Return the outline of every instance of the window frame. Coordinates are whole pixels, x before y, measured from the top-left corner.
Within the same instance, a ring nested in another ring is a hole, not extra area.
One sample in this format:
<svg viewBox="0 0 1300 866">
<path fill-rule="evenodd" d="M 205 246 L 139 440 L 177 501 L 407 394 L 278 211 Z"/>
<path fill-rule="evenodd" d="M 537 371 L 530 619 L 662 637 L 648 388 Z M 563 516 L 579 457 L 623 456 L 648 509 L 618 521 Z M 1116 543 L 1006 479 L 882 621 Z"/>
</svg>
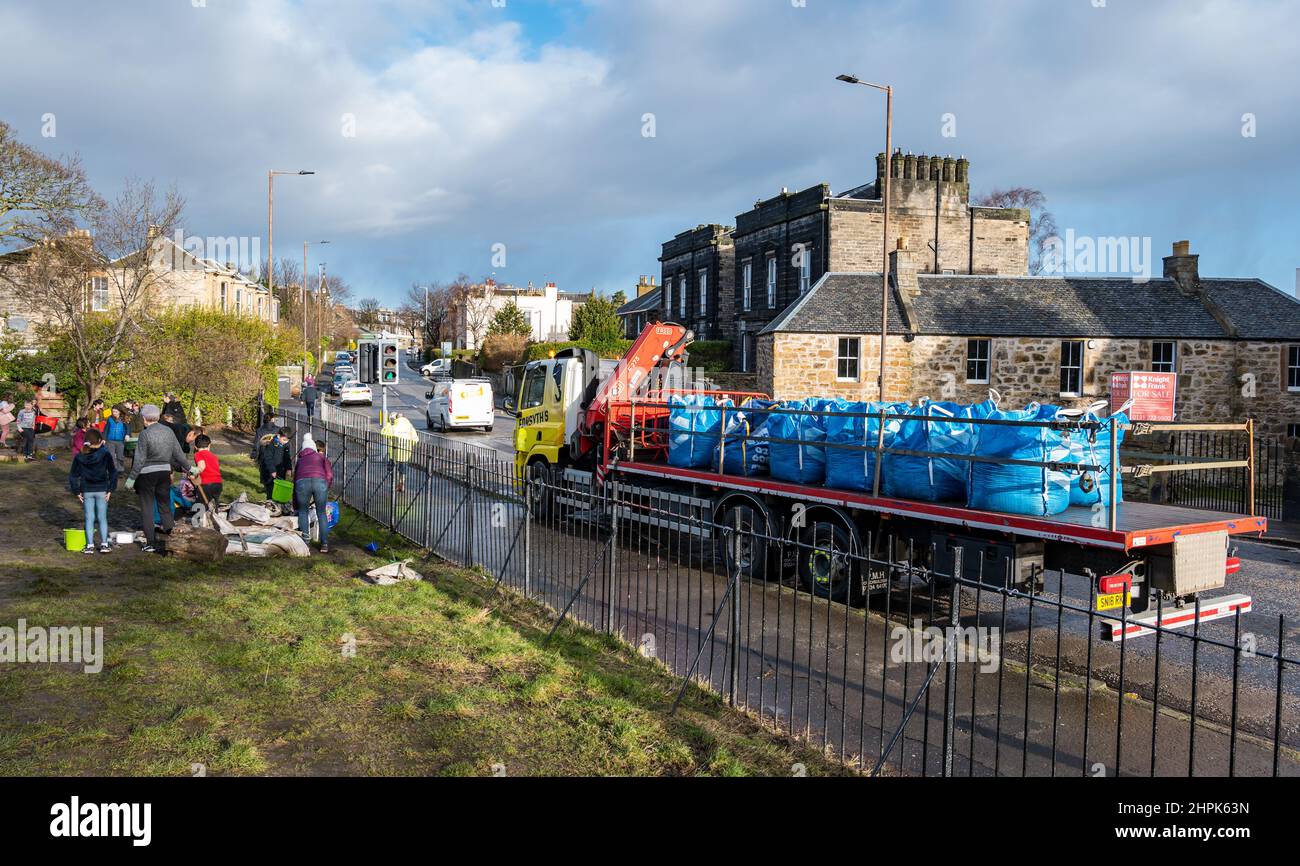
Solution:
<svg viewBox="0 0 1300 866">
<path fill-rule="evenodd" d="M 686 273 L 679 274 L 678 285 L 680 295 L 679 302 L 679 315 L 685 320 L 687 309 L 687 284 Z"/>
<path fill-rule="evenodd" d="M 811 276 L 812 249 L 810 245 L 805 245 L 801 253 L 801 257 L 799 268 L 799 295 L 801 296 L 807 293 L 811 288 L 812 283 Z"/>
<path fill-rule="evenodd" d="M 109 292 L 108 277 L 93 276 L 89 278 L 90 284 L 89 291 L 90 308 L 91 312 L 107 312 L 109 308 Z M 98 298 L 102 293 L 102 306 L 98 302 Z"/>
<path fill-rule="evenodd" d="M 1287 354 L 1284 358 L 1286 377 L 1284 384 L 1286 391 L 1290 393 L 1300 393 L 1300 343 L 1284 347 Z"/>
<path fill-rule="evenodd" d="M 742 311 L 750 311 L 752 307 L 752 258 L 746 258 L 742 263 Z"/>
<path fill-rule="evenodd" d="M 708 268 L 702 268 L 697 270 L 697 285 L 699 292 L 699 303 L 698 307 L 699 315 L 703 316 L 708 314 Z"/>
<path fill-rule="evenodd" d="M 991 383 L 991 338 L 967 338 L 966 357 L 966 384 L 987 385 Z M 972 377 L 972 364 L 976 365 L 974 370 L 978 373 L 979 365 L 983 364 L 984 378 Z M 972 354 L 972 347 L 978 344 L 982 344 L 984 352 L 982 357 Z"/>
<path fill-rule="evenodd" d="M 767 272 L 766 283 L 767 303 L 768 309 L 775 309 L 777 292 L 778 274 L 777 256 L 775 252 L 769 252 L 767 255 Z"/>
<path fill-rule="evenodd" d="M 1151 346 L 1152 357 L 1151 366 L 1151 372 L 1172 373 L 1177 373 L 1178 355 L 1178 344 L 1176 340 L 1153 340 Z M 1156 360 L 1157 347 L 1169 346 L 1170 350 L 1170 359 L 1166 360 Z"/>
<path fill-rule="evenodd" d="M 1300 438 L 1300 422 L 1287 423 L 1287 436 L 1290 438 Z"/>
<path fill-rule="evenodd" d="M 849 336 L 837 335 L 836 356 L 836 382 L 860 382 L 862 373 L 862 361 L 861 338 L 856 336 Z M 841 374 L 842 365 L 851 361 L 853 374 L 850 376 Z M 845 353 L 845 342 L 852 344 L 854 352 L 852 355 Z"/>
<path fill-rule="evenodd" d="M 1081 339 L 1074 340 L 1062 340 L 1061 344 L 1058 368 L 1060 376 L 1060 395 L 1078 397 L 1083 396 L 1086 341 Z M 1067 347 L 1077 347 L 1078 352 L 1077 365 L 1066 363 L 1067 359 L 1066 354 Z M 1069 384 L 1066 380 L 1067 371 L 1074 371 L 1077 376 L 1077 389 L 1070 389 L 1065 386 Z"/>
</svg>

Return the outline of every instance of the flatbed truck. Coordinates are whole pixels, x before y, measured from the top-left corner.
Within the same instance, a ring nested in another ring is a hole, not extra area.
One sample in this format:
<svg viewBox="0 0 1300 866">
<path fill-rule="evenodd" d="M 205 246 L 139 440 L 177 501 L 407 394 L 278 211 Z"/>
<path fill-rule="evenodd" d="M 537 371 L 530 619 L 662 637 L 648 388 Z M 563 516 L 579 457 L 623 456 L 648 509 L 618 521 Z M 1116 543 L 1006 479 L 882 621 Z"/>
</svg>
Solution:
<svg viewBox="0 0 1300 866">
<path fill-rule="evenodd" d="M 897 562 L 905 555 L 923 571 L 951 577 L 959 560 L 963 578 L 1013 588 L 1041 588 L 1045 571 L 1082 575 L 1092 581 L 1094 602 L 1103 622 L 1103 637 L 1118 640 L 1250 611 L 1251 597 L 1237 594 L 1213 598 L 1204 594 L 1222 589 L 1241 565 L 1230 545 L 1234 537 L 1263 535 L 1266 518 L 1134 501 L 1113 502 L 1109 508 L 1072 507 L 1053 516 L 1029 516 L 973 509 L 960 504 L 927 502 L 783 481 L 768 476 L 727 474 L 718 466 L 690 470 L 667 462 L 668 388 L 654 387 L 685 369 L 692 334 L 679 324 L 657 323 L 649 325 L 611 372 L 588 350 L 570 349 L 527 365 L 512 406 L 516 412 L 515 471 L 533 489 L 561 487 L 593 492 L 615 484 L 617 519 L 644 522 L 693 536 L 734 529 L 735 541 L 724 545 L 727 566 L 751 578 L 767 578 L 794 570 L 802 587 L 836 601 L 857 603 L 871 593 L 888 592 L 893 576 L 886 569 L 861 568 L 863 560 Z M 1194 468 L 1254 468 L 1250 459 L 1203 464 L 1123 466 L 1119 473 L 1131 476 Z M 1254 436 L 1251 423 L 1189 426 Z M 538 495 L 529 506 L 542 511 L 563 504 Z M 1134 425 L 1142 433 L 1190 425 Z M 755 395 L 715 392 L 736 402 Z M 1121 465 L 1113 449 L 1111 465 Z"/>
</svg>

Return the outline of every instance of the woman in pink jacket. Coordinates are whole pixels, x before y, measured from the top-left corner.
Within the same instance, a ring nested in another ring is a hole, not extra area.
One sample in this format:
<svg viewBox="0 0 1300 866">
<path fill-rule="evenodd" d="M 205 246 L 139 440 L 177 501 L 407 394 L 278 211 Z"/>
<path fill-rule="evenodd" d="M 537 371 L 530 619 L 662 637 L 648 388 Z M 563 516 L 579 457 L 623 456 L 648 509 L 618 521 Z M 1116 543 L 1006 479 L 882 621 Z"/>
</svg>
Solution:
<svg viewBox="0 0 1300 866">
<path fill-rule="evenodd" d="M 313 501 L 317 517 L 321 553 L 328 553 L 328 530 L 327 497 L 329 488 L 333 482 L 332 464 L 326 455 L 320 451 L 310 434 L 305 434 L 294 470 L 294 497 L 298 507 L 298 518 L 299 530 L 306 542 L 310 543 L 310 529 L 309 522 L 310 508 Z"/>
</svg>

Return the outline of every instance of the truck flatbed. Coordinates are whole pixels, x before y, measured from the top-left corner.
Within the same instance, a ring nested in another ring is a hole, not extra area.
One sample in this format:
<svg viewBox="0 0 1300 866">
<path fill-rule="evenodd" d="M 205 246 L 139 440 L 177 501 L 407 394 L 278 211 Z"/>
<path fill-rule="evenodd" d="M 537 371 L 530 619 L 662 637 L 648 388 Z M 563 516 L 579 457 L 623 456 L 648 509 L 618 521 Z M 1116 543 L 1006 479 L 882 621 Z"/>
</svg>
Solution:
<svg viewBox="0 0 1300 866">
<path fill-rule="evenodd" d="M 1262 535 L 1268 526 L 1266 518 L 1143 502 L 1123 502 L 1118 505 L 1114 531 L 1107 525 L 1093 526 L 1094 514 L 1089 507 L 1075 506 L 1056 516 L 1036 517 L 977 510 L 954 504 L 922 502 L 785 482 L 765 476 L 753 477 L 722 475 L 715 472 L 674 467 L 668 464 L 620 460 L 610 471 L 759 493 L 776 493 L 806 501 L 919 518 L 960 526 L 1126 551 L 1172 543 L 1175 537 L 1222 531 L 1230 535 Z"/>
</svg>

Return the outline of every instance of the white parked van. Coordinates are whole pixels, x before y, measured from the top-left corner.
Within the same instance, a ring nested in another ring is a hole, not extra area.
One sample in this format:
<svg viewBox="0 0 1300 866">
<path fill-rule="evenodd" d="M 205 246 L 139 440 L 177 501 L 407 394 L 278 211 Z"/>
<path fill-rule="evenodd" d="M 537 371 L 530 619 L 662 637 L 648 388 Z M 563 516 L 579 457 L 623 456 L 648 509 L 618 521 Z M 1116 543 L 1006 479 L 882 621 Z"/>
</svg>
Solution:
<svg viewBox="0 0 1300 866">
<path fill-rule="evenodd" d="M 494 420 L 494 397 L 491 382 L 485 379 L 444 379 L 435 381 L 425 396 L 429 401 L 426 411 L 427 429 L 442 431 L 477 427 L 491 433 Z"/>
</svg>

